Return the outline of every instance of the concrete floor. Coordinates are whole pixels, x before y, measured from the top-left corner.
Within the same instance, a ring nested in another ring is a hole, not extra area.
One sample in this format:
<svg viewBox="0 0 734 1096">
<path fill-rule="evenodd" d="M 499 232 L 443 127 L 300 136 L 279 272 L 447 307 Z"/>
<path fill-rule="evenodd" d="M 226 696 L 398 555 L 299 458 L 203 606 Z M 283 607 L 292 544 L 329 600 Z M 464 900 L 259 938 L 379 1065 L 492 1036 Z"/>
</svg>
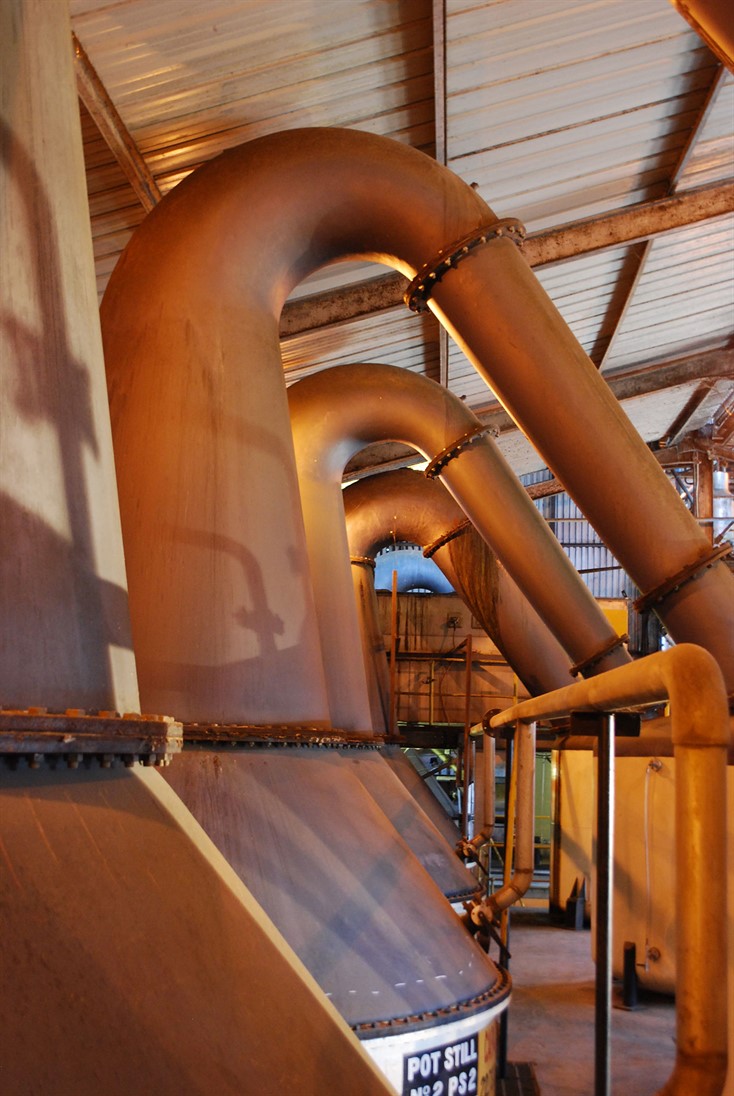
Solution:
<svg viewBox="0 0 734 1096">
<path fill-rule="evenodd" d="M 591 932 L 552 927 L 542 915 L 513 910 L 510 940 L 510 972 L 514 982 L 508 1022 L 508 1061 L 532 1063 L 541 1096 L 594 1096 L 594 964 L 591 958 Z M 612 1010 L 612 1096 L 653 1096 L 669 1077 L 675 1060 L 675 1006 L 672 999 L 655 995 L 640 995 L 641 1008 L 634 1011 Z"/>
</svg>

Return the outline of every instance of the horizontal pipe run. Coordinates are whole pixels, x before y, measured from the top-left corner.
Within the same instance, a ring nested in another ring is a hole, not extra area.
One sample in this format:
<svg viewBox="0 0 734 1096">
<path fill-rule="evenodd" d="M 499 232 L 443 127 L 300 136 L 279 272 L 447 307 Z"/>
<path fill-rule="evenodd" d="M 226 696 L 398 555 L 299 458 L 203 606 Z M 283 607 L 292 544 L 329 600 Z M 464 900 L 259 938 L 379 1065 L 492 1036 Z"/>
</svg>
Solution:
<svg viewBox="0 0 734 1096">
<path fill-rule="evenodd" d="M 676 817 L 687 822 L 676 830 L 676 901 L 679 913 L 677 936 L 677 1053 L 674 1071 L 659 1096 L 681 1096 L 692 1093 L 720 1096 L 727 1070 L 727 989 L 725 972 L 727 947 L 726 756 L 732 740 L 726 693 L 721 671 L 712 655 L 695 645 L 683 644 L 548 695 L 528 700 L 491 718 L 493 728 L 565 715 L 574 710 L 613 711 L 630 706 L 669 699 L 671 734 L 677 766 Z"/>
</svg>

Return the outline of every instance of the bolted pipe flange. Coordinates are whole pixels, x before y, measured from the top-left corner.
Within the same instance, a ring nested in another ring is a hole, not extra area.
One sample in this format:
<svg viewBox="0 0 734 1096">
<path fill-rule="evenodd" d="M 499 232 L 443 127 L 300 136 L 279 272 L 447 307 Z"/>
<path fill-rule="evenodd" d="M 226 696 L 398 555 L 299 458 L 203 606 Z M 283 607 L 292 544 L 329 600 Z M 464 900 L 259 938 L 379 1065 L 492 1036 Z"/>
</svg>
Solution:
<svg viewBox="0 0 734 1096">
<path fill-rule="evenodd" d="M 404 296 L 405 303 L 410 310 L 417 313 L 425 312 L 434 288 L 451 268 L 456 266 L 474 250 L 493 239 L 507 237 L 520 247 L 525 237 L 525 229 L 521 222 L 513 218 L 497 219 L 490 224 L 463 237 L 439 252 L 437 257 L 423 266 L 407 287 Z"/>
<path fill-rule="evenodd" d="M 727 556 L 732 552 L 731 546 L 727 544 L 718 546 L 697 559 L 663 582 L 634 601 L 633 608 L 640 613 L 662 602 L 672 593 L 676 591 L 682 586 L 696 579 L 702 573 Z"/>
<path fill-rule="evenodd" d="M 15 768 L 21 759 L 26 759 L 31 768 L 36 769 L 45 764 L 56 765 L 60 760 L 71 770 L 97 762 L 102 768 L 112 768 L 119 760 L 129 767 L 141 759 L 146 765 L 162 766 L 168 764 L 172 755 L 181 751 L 183 740 L 182 725 L 170 717 L 73 708 L 55 712 L 43 707 L 30 707 L 24 710 L 0 708 L 0 758 L 7 767 Z"/>
<path fill-rule="evenodd" d="M 450 461 L 456 458 L 483 437 L 492 432 L 493 427 L 478 424 L 440 451 L 427 466 L 423 474 L 428 479 L 433 479 L 439 475 Z"/>
<path fill-rule="evenodd" d="M 425 558 L 430 559 L 439 549 L 470 530 L 473 526 L 469 519 L 465 519 L 443 534 L 438 537 L 424 548 L 422 553 Z"/>
</svg>

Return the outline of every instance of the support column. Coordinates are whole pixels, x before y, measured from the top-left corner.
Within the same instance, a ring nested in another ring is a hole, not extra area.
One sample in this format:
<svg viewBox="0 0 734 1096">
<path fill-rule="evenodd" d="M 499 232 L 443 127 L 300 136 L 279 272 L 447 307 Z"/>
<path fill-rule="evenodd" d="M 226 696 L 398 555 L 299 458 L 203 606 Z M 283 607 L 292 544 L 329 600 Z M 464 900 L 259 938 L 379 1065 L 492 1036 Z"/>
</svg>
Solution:
<svg viewBox="0 0 734 1096">
<path fill-rule="evenodd" d="M 0 7 L 0 384 L 0 503 L 4 517 L 0 552 L 0 601 L 4 621 L 0 646 L 0 695 L 4 706 L 139 710 L 112 450 L 69 16 L 65 0 L 2 0 Z"/>
<path fill-rule="evenodd" d="M 696 461 L 694 466 L 695 484 L 695 496 L 696 516 L 701 523 L 701 528 L 710 543 L 713 544 L 714 487 L 713 482 L 713 461 L 704 453 L 696 454 Z"/>
</svg>

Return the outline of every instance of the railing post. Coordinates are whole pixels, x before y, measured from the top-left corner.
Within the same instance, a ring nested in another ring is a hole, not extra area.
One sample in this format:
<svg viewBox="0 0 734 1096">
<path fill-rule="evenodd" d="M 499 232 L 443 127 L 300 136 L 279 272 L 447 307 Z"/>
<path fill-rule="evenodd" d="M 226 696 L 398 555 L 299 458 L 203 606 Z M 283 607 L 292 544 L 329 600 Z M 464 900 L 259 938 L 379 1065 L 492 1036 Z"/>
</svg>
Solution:
<svg viewBox="0 0 734 1096">
<path fill-rule="evenodd" d="M 608 1096 L 611 1090 L 611 1045 L 612 931 L 613 841 L 614 819 L 614 745 L 615 723 L 613 715 L 605 714 L 600 718 L 597 765 L 597 831 L 596 896 L 595 900 L 596 926 L 595 1045 L 595 1096 Z"/>
</svg>

